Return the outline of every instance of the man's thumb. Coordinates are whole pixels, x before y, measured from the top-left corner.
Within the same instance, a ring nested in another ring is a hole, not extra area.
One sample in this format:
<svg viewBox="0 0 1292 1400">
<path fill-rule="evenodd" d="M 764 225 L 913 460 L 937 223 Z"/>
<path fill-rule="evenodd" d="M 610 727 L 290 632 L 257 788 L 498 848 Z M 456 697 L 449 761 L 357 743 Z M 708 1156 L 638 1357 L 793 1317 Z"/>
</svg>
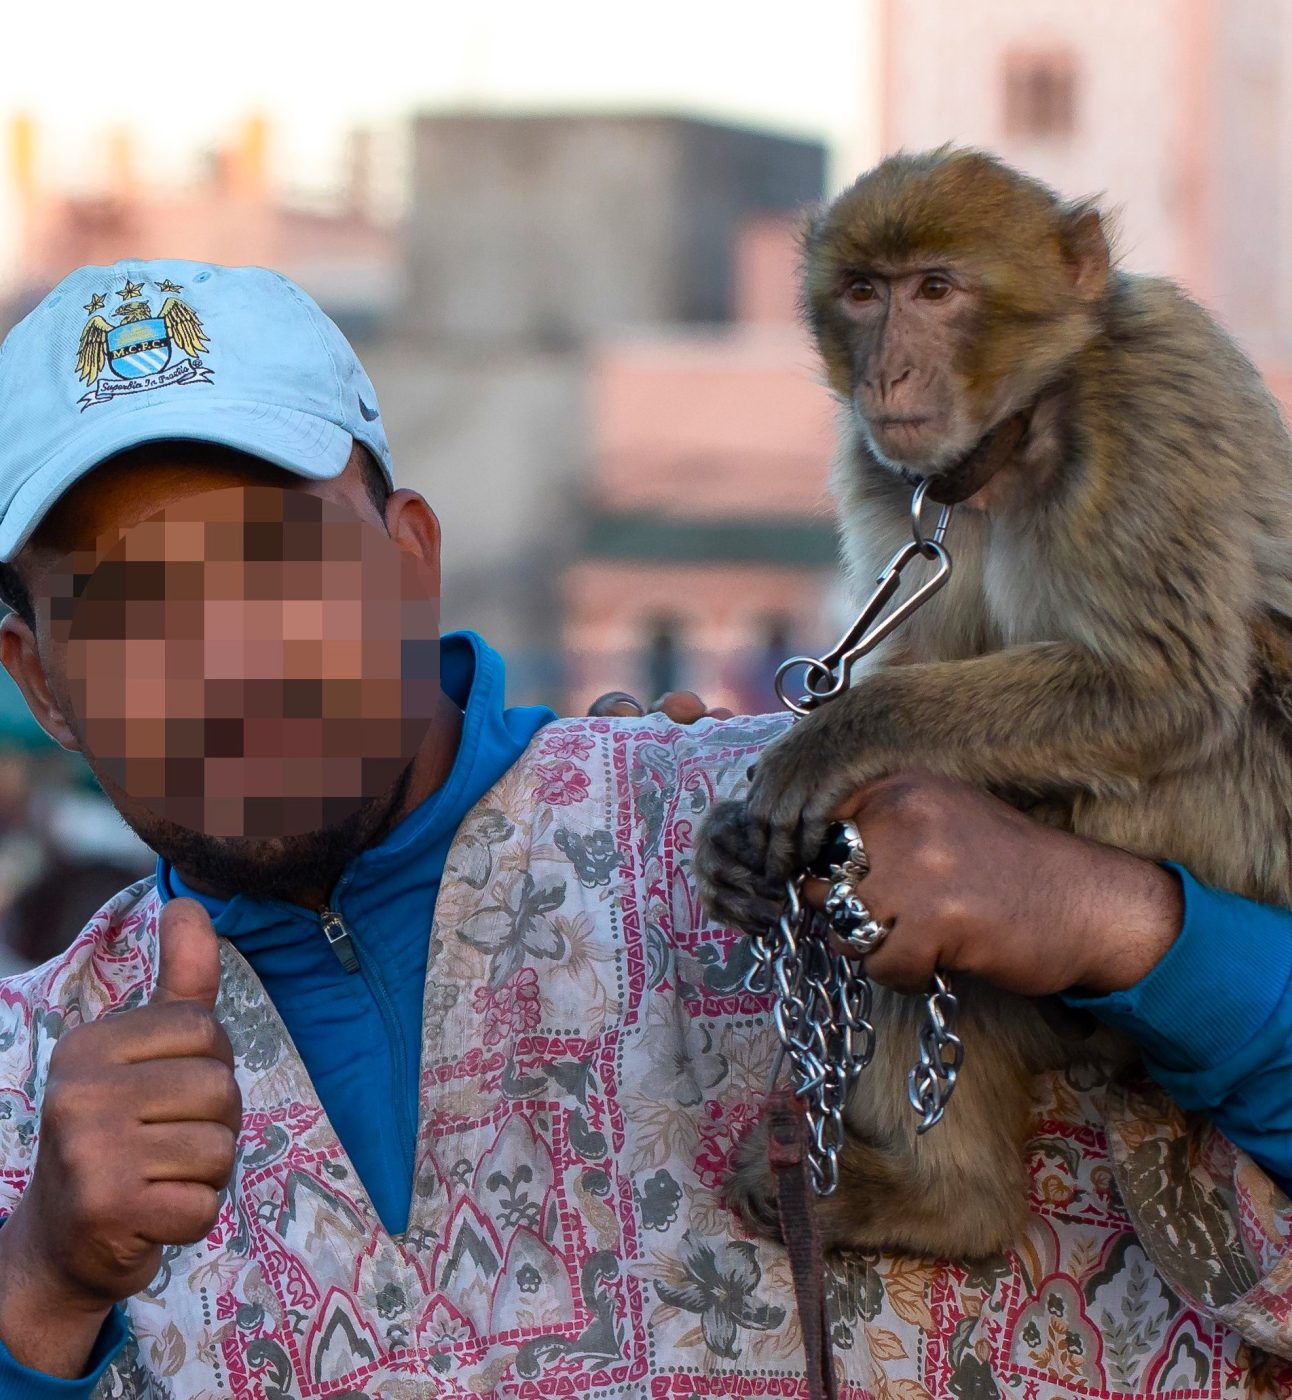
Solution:
<svg viewBox="0 0 1292 1400">
<path fill-rule="evenodd" d="M 199 902 L 186 898 L 177 898 L 167 902 L 160 914 L 158 933 L 159 941 L 159 963 L 153 1002 L 162 1002 L 184 1000 L 197 1002 L 214 1010 L 220 982 L 220 962 L 218 942 L 209 914 Z"/>
</svg>

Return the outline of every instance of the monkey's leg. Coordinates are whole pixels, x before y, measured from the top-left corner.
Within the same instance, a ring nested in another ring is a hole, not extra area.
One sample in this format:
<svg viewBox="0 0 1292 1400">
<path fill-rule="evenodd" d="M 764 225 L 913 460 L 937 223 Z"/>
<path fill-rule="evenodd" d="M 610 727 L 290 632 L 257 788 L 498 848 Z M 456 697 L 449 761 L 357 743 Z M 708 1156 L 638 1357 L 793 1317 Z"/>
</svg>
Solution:
<svg viewBox="0 0 1292 1400">
<path fill-rule="evenodd" d="M 818 1204 L 823 1235 L 827 1248 L 892 1249 L 921 1256 L 962 1259 L 999 1253 L 1018 1243 L 1027 1221 L 1028 1182 L 1022 1152 L 1032 1111 L 1027 1088 L 1006 1075 L 989 1083 L 985 1065 L 978 1083 L 986 1093 L 959 1087 L 943 1121 L 924 1136 L 899 1147 L 875 1146 L 850 1133 L 839 1158 L 839 1189 Z"/>
</svg>

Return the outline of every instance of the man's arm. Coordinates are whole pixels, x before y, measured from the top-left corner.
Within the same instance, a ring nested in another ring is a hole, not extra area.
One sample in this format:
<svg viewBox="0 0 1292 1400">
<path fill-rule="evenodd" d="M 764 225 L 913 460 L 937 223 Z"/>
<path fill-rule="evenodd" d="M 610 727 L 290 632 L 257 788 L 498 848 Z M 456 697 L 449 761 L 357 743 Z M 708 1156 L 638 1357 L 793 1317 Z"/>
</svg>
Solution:
<svg viewBox="0 0 1292 1400">
<path fill-rule="evenodd" d="M 1180 867 L 1170 867 L 1178 878 L 1183 907 L 1177 933 L 1158 960 L 1135 982 L 1100 995 L 1069 992 L 1064 999 L 1131 1035 L 1144 1049 L 1147 1070 L 1179 1107 L 1200 1111 L 1292 1194 L 1292 912 L 1205 887 Z"/>
</svg>

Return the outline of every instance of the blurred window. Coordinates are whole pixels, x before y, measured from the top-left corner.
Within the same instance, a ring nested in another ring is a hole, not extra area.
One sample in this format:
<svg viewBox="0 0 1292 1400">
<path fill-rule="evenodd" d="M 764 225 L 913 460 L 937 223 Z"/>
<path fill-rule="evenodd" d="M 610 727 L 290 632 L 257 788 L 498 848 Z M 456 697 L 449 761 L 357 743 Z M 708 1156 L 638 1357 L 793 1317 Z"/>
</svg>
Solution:
<svg viewBox="0 0 1292 1400">
<path fill-rule="evenodd" d="M 652 702 L 667 692 L 680 688 L 681 650 L 679 638 L 680 626 L 675 618 L 663 617 L 653 620 L 648 633 L 644 657 L 648 703 Z"/>
<path fill-rule="evenodd" d="M 758 633 L 758 640 L 745 655 L 745 674 L 740 678 L 738 704 L 740 713 L 757 714 L 779 712 L 781 704 L 775 690 L 774 679 L 778 667 L 796 652 L 792 640 L 795 628 L 793 618 L 773 616 L 762 620 Z"/>
<path fill-rule="evenodd" d="M 1060 50 L 1017 50 L 1006 55 L 1004 73 L 1005 134 L 1014 139 L 1055 140 L 1071 137 L 1076 125 L 1077 71 L 1072 52 Z"/>
</svg>

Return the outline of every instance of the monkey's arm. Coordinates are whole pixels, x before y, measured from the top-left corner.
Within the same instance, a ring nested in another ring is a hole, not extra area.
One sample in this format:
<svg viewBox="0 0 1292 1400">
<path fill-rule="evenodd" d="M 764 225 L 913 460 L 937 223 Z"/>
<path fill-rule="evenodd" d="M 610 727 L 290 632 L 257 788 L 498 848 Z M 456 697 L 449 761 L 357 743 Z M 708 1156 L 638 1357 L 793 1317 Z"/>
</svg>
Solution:
<svg viewBox="0 0 1292 1400">
<path fill-rule="evenodd" d="M 1191 645 L 1175 665 L 1143 637 L 1122 662 L 1072 641 L 1025 645 L 966 660 L 920 663 L 880 670 L 811 715 L 770 748 L 758 764 L 749 796 L 747 827 L 752 861 L 777 881 L 796 871 L 819 845 L 824 826 L 840 802 L 869 780 L 912 764 L 999 790 L 1045 798 L 1084 791 L 1096 795 L 1129 794 L 1141 778 L 1193 763 L 1229 731 L 1241 713 L 1249 685 L 1242 624 L 1211 654 Z"/>
</svg>

